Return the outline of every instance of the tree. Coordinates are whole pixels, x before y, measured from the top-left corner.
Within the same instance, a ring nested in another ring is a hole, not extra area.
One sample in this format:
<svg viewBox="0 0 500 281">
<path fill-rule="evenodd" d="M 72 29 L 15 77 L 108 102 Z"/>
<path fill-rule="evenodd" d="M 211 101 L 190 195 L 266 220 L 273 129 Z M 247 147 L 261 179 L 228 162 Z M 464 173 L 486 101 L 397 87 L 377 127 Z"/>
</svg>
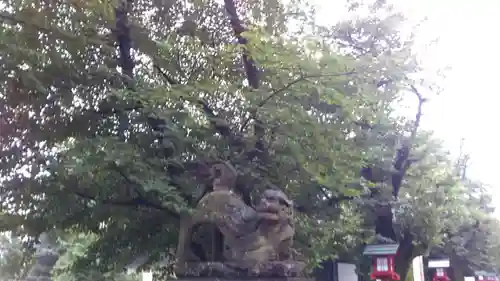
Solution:
<svg viewBox="0 0 500 281">
<path fill-rule="evenodd" d="M 396 269 L 401 276 L 407 276 L 407 272 L 415 253 L 414 248 L 415 236 L 410 227 L 399 229 L 393 223 L 394 213 L 404 205 L 394 201 L 403 192 L 402 188 L 418 189 L 422 182 L 411 182 L 406 179 L 407 175 L 418 160 L 413 150 L 413 146 L 422 145 L 418 132 L 423 108 L 427 98 L 423 96 L 419 88 L 423 85 L 418 85 L 409 78 L 420 71 L 419 65 L 412 53 L 412 36 L 405 38 L 399 30 L 399 25 L 405 20 L 403 15 L 393 11 L 386 1 L 349 1 L 350 9 L 358 13 L 362 10 L 368 11 L 368 16 L 362 17 L 356 16 L 353 20 L 342 22 L 330 29 L 323 29 L 322 33 L 328 35 L 340 52 L 347 53 L 368 66 L 380 70 L 368 78 L 375 82 L 377 90 L 381 90 L 387 95 L 396 95 L 401 92 L 415 96 L 417 104 L 415 118 L 411 120 L 403 120 L 393 117 L 394 100 L 381 99 L 374 102 L 370 108 L 379 107 L 385 116 L 378 116 L 375 123 L 365 127 L 366 132 L 360 135 L 362 142 L 361 149 L 366 149 L 367 145 L 374 144 L 368 151 L 373 152 L 366 158 L 367 162 L 361 168 L 361 176 L 366 179 L 371 187 L 367 195 L 371 204 L 367 211 L 367 225 L 373 227 L 377 236 L 385 240 L 391 240 L 400 244 L 400 256 L 396 264 Z M 348 197 L 340 199 L 347 200 L 353 199 Z"/>
<path fill-rule="evenodd" d="M 31 252 L 27 250 L 23 242 L 17 237 L 12 236 L 8 233 L 2 233 L 0 236 L 0 279 L 7 281 L 16 280 L 20 280 L 23 275 L 27 272 L 32 263 L 31 256 Z"/>
<path fill-rule="evenodd" d="M 492 202 L 487 186 L 479 182 L 464 178 L 462 178 L 463 197 L 457 206 L 457 210 L 449 220 L 444 228 L 442 237 L 437 246 L 432 249 L 431 255 L 444 255 L 449 256 L 454 264 L 459 265 L 460 271 L 456 274 L 473 274 L 474 271 L 484 270 L 495 272 L 500 268 L 498 262 L 498 248 L 499 242 L 498 229 L 500 222 L 493 215 L 494 208 L 490 207 Z M 462 161 L 457 161 L 457 166 L 461 165 Z M 466 159 L 469 157 L 465 155 Z"/>
<path fill-rule="evenodd" d="M 140 276 L 135 273 L 131 273 L 124 270 L 116 270 L 104 273 L 98 270 L 91 268 L 87 268 L 80 270 L 73 270 L 73 263 L 78 259 L 85 255 L 87 247 L 88 247 L 98 238 L 94 235 L 87 235 L 80 233 L 60 233 L 60 243 L 62 248 L 64 248 L 64 254 L 59 259 L 53 271 L 54 276 L 54 280 L 68 281 L 70 280 L 74 281 L 101 280 L 131 281 L 140 280 Z"/>
<path fill-rule="evenodd" d="M 99 238 L 89 251 L 114 264 L 123 264 L 148 248 L 155 257 L 155 249 L 171 249 L 176 240 L 176 226 L 179 213 L 196 204 L 195 191 L 205 189 L 203 178 L 204 166 L 217 159 L 230 159 L 242 174 L 241 180 L 259 190 L 269 184 L 286 186 L 304 208 L 314 211 L 324 204 L 318 194 L 328 192 L 341 193 L 346 182 L 352 181 L 361 158 L 344 135 L 356 129 L 353 120 L 367 114 L 355 112 L 356 104 L 365 102 L 354 92 L 342 101 L 339 95 L 342 89 L 350 86 L 346 77 L 360 74 L 355 64 L 346 71 L 351 59 L 336 55 L 314 40 L 307 46 L 297 44 L 297 39 L 286 40 L 259 33 L 258 28 L 246 34 L 252 54 L 266 72 L 261 91 L 254 91 L 242 85 L 244 81 L 234 69 L 239 67 L 237 47 L 229 43 L 232 31 L 216 29 L 211 22 L 223 22 L 221 6 L 210 2 L 196 5 L 190 10 L 178 3 L 171 7 L 173 16 L 182 8 L 186 14 L 199 14 L 196 25 L 207 28 L 213 38 L 209 45 L 171 25 L 169 32 L 157 29 L 150 23 L 129 27 L 138 52 L 149 59 L 136 64 L 134 82 L 129 72 L 125 77 L 111 68 L 116 64 L 105 28 L 113 21 L 103 14 L 104 7 L 90 8 L 82 4 L 57 6 L 43 4 L 33 6 L 22 2 L 2 15 L 8 25 L 4 25 L 3 47 L 6 52 L 4 111 L 3 121 L 4 169 L 3 197 L 13 201 L 5 210 L 6 228 L 33 235 L 50 225 L 98 234 Z M 328 142 L 352 152 L 352 158 L 338 157 L 338 150 L 327 147 Z M 136 16 L 149 9 L 145 3 L 134 3 Z M 328 170 L 332 162 L 348 172 L 334 174 Z M 307 185 L 317 185 L 319 180 L 322 186 L 315 191 L 300 192 Z M 304 230 L 317 219 L 304 217 Z M 44 33 L 45 44 L 33 37 L 36 32 Z M 320 65 L 314 55 L 315 50 L 324 52 Z M 17 139 L 18 146 L 9 147 L 7 141 Z M 324 135 L 329 130 L 343 132 L 338 135 Z M 27 68 L 17 69 L 18 61 L 24 61 Z M 20 167 L 26 168 L 28 176 L 17 173 Z M 73 21 L 59 24 L 59 18 L 69 18 Z M 291 120 L 291 114 L 302 117 L 298 122 Z M 339 213 L 319 214 L 325 219 Z M 45 45 L 53 45 L 55 50 L 44 50 Z M 9 48 L 14 42 L 19 46 L 15 51 Z M 116 248 L 129 250 L 116 254 Z M 344 113 L 337 112 L 342 102 Z M 291 95 L 291 86 L 298 95 Z M 88 260 L 97 260 L 90 253 Z M 255 121 L 258 112 L 260 122 Z"/>
</svg>

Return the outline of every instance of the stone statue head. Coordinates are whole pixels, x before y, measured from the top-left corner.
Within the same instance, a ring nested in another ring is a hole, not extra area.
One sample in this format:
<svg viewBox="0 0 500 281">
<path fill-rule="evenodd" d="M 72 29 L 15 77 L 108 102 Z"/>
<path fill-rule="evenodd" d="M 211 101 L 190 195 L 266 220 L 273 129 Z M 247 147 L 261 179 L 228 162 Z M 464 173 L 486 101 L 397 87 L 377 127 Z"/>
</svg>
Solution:
<svg viewBox="0 0 500 281">
<path fill-rule="evenodd" d="M 232 191 L 234 188 L 238 174 L 235 168 L 228 162 L 219 162 L 212 166 L 210 171 L 211 177 L 213 181 L 213 187 L 215 191 L 222 190 Z"/>
<path fill-rule="evenodd" d="M 280 190 L 276 189 L 267 189 L 262 195 L 260 201 L 256 207 L 256 211 L 258 212 L 260 218 L 268 222 L 274 222 L 276 223 L 284 221 L 290 221 L 293 216 L 293 202 L 287 197 L 285 193 Z"/>
</svg>

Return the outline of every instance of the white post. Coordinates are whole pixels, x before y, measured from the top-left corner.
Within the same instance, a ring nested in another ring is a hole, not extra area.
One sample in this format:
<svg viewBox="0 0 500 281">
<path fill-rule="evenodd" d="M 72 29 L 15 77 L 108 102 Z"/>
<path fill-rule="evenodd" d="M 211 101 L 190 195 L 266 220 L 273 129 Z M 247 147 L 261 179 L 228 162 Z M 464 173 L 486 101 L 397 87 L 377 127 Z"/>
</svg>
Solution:
<svg viewBox="0 0 500 281">
<path fill-rule="evenodd" d="M 419 257 L 415 257 L 412 262 L 413 277 L 414 281 L 425 281 L 424 272 L 424 268 L 423 257 L 421 256 L 417 256 Z"/>
<path fill-rule="evenodd" d="M 153 273 L 150 271 L 143 271 L 142 274 L 142 281 L 153 281 Z"/>
</svg>

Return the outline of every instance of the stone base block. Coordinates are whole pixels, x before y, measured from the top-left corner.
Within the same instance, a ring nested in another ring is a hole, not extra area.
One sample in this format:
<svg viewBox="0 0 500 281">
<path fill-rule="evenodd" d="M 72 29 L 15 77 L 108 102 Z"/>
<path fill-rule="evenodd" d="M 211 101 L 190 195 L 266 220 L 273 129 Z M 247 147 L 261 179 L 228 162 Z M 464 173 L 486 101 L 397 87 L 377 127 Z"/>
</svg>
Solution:
<svg viewBox="0 0 500 281">
<path fill-rule="evenodd" d="M 176 274 L 180 279 L 201 278 L 209 278 L 209 280 L 215 280 L 214 278 L 220 280 L 224 279 L 229 281 L 248 280 L 264 281 L 265 280 L 271 281 L 284 280 L 292 280 L 296 278 L 303 280 L 306 267 L 305 262 L 293 261 L 276 261 L 253 265 L 225 262 L 190 262 L 176 265 Z"/>
<path fill-rule="evenodd" d="M 241 278 L 233 278 L 211 277 L 203 277 L 191 278 L 183 277 L 175 280 L 176 281 L 313 281 L 315 280 L 311 278 L 301 277 L 284 277 L 264 278 L 255 277 Z"/>
</svg>

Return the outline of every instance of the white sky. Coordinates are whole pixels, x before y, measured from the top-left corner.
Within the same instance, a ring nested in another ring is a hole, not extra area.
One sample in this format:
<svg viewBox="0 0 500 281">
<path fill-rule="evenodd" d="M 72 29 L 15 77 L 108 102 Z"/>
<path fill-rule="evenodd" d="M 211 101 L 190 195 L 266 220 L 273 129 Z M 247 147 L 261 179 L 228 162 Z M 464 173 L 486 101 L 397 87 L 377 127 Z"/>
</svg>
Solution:
<svg viewBox="0 0 500 281">
<path fill-rule="evenodd" d="M 422 123 L 423 128 L 434 130 L 436 135 L 443 140 L 449 150 L 456 153 L 459 149 L 461 138 L 465 138 L 465 148 L 472 158 L 469 175 L 491 185 L 497 212 L 500 216 L 500 172 L 494 163 L 500 158 L 500 150 L 494 146 L 499 143 L 495 137 L 497 125 L 500 121 L 500 117 L 496 115 L 500 107 L 496 85 L 497 79 L 500 80 L 500 55 L 499 51 L 500 43 L 498 27 L 500 27 L 500 1 L 494 0 L 420 0 L 416 1 L 406 0 L 393 0 L 392 2 L 399 8 L 403 9 L 408 17 L 416 22 L 425 17 L 429 19 L 417 34 L 418 46 L 417 50 L 425 66 L 429 69 L 428 75 L 433 75 L 435 69 L 451 66 L 443 81 L 439 81 L 444 91 L 437 97 L 433 97 L 425 107 Z M 314 0 L 322 8 L 318 10 L 318 20 L 326 23 L 331 22 L 337 11 L 341 12 L 344 1 Z M 424 46 L 438 36 L 440 40 L 432 47 Z"/>
</svg>

